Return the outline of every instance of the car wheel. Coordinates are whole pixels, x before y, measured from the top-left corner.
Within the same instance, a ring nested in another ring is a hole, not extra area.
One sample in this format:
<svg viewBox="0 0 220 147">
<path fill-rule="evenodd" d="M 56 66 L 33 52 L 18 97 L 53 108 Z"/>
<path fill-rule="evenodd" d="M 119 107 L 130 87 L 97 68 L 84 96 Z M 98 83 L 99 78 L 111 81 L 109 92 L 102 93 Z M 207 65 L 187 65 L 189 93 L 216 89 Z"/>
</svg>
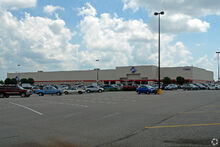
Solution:
<svg viewBox="0 0 220 147">
<path fill-rule="evenodd" d="M 56 95 L 59 96 L 62 94 L 59 92 L 57 92 Z"/>
<path fill-rule="evenodd" d="M 40 96 L 41 96 L 45 95 L 42 93 L 37 94 Z"/>
<path fill-rule="evenodd" d="M 63 93 L 66 95 L 69 93 L 66 91 Z"/>
<path fill-rule="evenodd" d="M 103 91 L 100 89 L 97 91 L 100 93 Z"/>
<path fill-rule="evenodd" d="M 4 98 L 4 93 L 0 93 L 0 98 Z"/>
<path fill-rule="evenodd" d="M 9 98 L 9 95 L 7 94 L 4 96 L 7 98 Z"/>
<path fill-rule="evenodd" d="M 21 97 L 25 97 L 27 95 L 25 93 L 21 93 Z"/>
<path fill-rule="evenodd" d="M 83 92 L 82 91 L 78 91 L 78 94 L 82 94 Z"/>
<path fill-rule="evenodd" d="M 136 92 L 139 94 L 141 94 L 141 92 Z"/>
</svg>

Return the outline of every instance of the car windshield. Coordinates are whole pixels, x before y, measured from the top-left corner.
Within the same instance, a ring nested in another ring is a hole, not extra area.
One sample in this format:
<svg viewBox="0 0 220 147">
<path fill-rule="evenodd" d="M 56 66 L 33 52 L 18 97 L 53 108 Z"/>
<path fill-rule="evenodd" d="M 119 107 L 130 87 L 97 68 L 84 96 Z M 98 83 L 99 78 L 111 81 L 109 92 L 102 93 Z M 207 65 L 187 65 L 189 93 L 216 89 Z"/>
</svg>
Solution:
<svg viewBox="0 0 220 147">
<path fill-rule="evenodd" d="M 18 88 L 23 90 L 24 88 L 19 85 L 18 84 Z"/>
</svg>

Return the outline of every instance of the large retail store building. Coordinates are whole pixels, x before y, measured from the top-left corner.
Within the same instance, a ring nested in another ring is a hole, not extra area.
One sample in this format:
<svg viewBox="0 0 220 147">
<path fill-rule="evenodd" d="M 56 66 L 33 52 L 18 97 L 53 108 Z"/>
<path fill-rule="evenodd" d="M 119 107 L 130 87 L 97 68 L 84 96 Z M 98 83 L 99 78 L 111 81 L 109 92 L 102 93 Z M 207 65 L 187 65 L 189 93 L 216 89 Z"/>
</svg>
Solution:
<svg viewBox="0 0 220 147">
<path fill-rule="evenodd" d="M 97 80 L 101 83 L 106 84 L 115 84 L 119 83 L 130 84 L 134 83 L 141 84 L 153 83 L 157 81 L 158 77 L 158 70 L 157 66 L 125 66 L 123 67 L 117 67 L 114 69 L 106 69 L 96 70 L 98 69 L 90 70 L 86 70 L 64 71 L 58 71 L 48 72 L 40 71 L 36 72 L 14 73 L 8 73 L 7 76 L 9 78 L 15 78 L 16 76 L 20 78 L 33 78 L 37 84 L 74 84 L 79 83 L 88 84 L 96 82 Z M 184 77 L 187 81 L 195 83 L 198 82 L 213 82 L 213 72 L 201 68 L 190 66 L 183 67 L 161 67 L 161 80 L 165 77 L 170 77 L 173 81 L 179 76 Z"/>
</svg>

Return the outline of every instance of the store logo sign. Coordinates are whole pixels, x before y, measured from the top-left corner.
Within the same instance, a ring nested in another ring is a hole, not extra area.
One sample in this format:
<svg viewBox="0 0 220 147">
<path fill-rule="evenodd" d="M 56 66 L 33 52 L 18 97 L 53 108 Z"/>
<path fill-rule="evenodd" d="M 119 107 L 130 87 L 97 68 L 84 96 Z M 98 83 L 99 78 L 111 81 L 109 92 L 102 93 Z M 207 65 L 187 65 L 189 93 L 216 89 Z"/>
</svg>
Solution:
<svg viewBox="0 0 220 147">
<path fill-rule="evenodd" d="M 184 67 L 183 70 L 187 71 L 191 70 L 191 67 Z"/>
<path fill-rule="evenodd" d="M 133 67 L 131 67 L 131 70 L 130 68 L 131 73 L 135 73 L 136 71 L 137 70 Z"/>
</svg>

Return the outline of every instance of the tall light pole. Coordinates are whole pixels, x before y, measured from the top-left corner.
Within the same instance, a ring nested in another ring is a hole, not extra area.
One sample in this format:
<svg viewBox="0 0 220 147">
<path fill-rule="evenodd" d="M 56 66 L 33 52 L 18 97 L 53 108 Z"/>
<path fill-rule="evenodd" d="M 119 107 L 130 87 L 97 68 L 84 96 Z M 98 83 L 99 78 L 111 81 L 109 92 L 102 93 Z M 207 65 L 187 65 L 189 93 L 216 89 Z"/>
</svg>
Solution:
<svg viewBox="0 0 220 147">
<path fill-rule="evenodd" d="M 157 16 L 158 16 L 158 94 L 161 94 L 160 83 L 160 15 L 164 15 L 164 11 L 160 11 L 162 12 L 155 12 L 154 15 Z"/>
<path fill-rule="evenodd" d="M 18 75 L 16 76 L 16 80 L 19 85 L 20 75 L 20 71 L 19 67 L 22 65 L 18 64 L 17 63 L 18 71 Z"/>
<path fill-rule="evenodd" d="M 218 79 L 217 77 L 218 81 L 220 81 L 219 72 L 219 54 L 220 52 L 216 52 L 218 55 Z"/>
<path fill-rule="evenodd" d="M 96 68 L 97 72 L 96 73 L 96 77 L 97 87 L 99 82 L 99 77 L 98 72 L 99 68 L 97 66 L 97 70 Z M 96 62 L 99 62 L 99 59 L 96 59 Z"/>
</svg>

